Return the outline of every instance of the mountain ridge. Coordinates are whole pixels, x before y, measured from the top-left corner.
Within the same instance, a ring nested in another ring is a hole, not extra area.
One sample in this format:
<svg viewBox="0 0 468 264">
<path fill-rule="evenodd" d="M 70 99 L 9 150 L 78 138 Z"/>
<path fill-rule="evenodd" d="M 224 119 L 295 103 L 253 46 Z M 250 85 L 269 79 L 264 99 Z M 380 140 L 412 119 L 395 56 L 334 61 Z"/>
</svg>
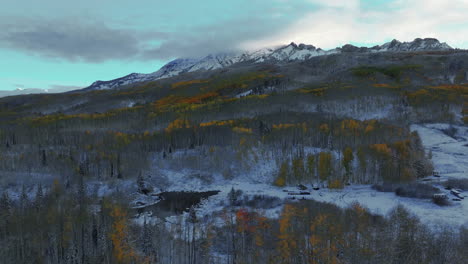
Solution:
<svg viewBox="0 0 468 264">
<path fill-rule="evenodd" d="M 311 45 L 291 42 L 290 44 L 277 47 L 263 48 L 255 51 L 233 52 L 210 54 L 206 56 L 198 58 L 180 58 L 173 60 L 166 64 L 157 71 L 150 74 L 134 73 L 115 79 L 107 81 L 97 81 L 82 90 L 98 90 L 111 89 L 130 84 L 140 82 L 152 81 L 175 76 L 185 72 L 191 72 L 199 70 L 212 70 L 226 67 L 241 62 L 247 62 L 258 63 L 268 61 L 283 62 L 301 60 L 307 60 L 313 57 L 322 56 L 341 53 L 354 52 L 373 53 L 378 52 L 406 52 L 429 51 L 448 51 L 454 49 L 444 42 L 440 42 L 434 38 L 417 38 L 410 42 L 401 42 L 395 39 L 382 45 L 370 47 L 359 47 L 349 44 L 329 50 L 324 50 Z"/>
</svg>

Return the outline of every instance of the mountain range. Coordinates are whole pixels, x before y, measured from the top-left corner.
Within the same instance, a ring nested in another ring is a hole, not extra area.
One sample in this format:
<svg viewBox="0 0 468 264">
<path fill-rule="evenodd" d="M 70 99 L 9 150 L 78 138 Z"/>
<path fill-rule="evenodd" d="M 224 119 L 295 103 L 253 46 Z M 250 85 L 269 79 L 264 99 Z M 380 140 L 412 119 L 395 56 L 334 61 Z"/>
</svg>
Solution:
<svg viewBox="0 0 468 264">
<path fill-rule="evenodd" d="M 353 52 L 373 53 L 376 52 L 407 52 L 430 51 L 443 51 L 454 50 L 449 45 L 434 38 L 417 38 L 410 42 L 401 42 L 395 39 L 382 45 L 378 45 L 370 48 L 364 47 L 359 47 L 349 44 L 330 50 L 324 50 L 311 45 L 292 43 L 278 47 L 264 48 L 254 51 L 235 52 L 212 54 L 198 58 L 182 58 L 176 59 L 168 63 L 157 71 L 149 74 L 134 73 L 109 81 L 97 81 L 83 90 L 97 90 L 110 89 L 139 82 L 153 81 L 164 78 L 172 77 L 185 72 L 193 72 L 199 70 L 212 70 L 226 67 L 237 63 L 246 62 L 256 63 L 269 61 L 274 62 L 283 62 L 309 59 L 313 57 L 342 53 Z"/>
<path fill-rule="evenodd" d="M 287 45 L 265 48 L 254 51 L 233 52 L 212 54 L 203 57 L 195 58 L 179 58 L 169 62 L 157 71 L 149 74 L 137 73 L 132 73 L 119 78 L 107 81 L 98 80 L 82 90 L 102 90 L 109 89 L 141 82 L 146 82 L 175 76 L 187 72 L 192 72 L 200 70 L 211 70 L 223 68 L 238 63 L 282 62 L 307 60 L 313 57 L 344 53 L 406 52 L 437 51 L 449 51 L 454 49 L 447 44 L 434 38 L 417 38 L 410 42 L 401 42 L 395 39 L 382 45 L 378 45 L 373 47 L 359 47 L 349 44 L 329 50 L 324 50 L 311 45 L 291 43 Z M 0 97 L 11 96 L 26 94 L 49 93 L 59 93 L 79 89 L 71 86 L 58 89 L 44 89 L 34 88 L 18 89 L 10 91 L 0 91 Z"/>
</svg>

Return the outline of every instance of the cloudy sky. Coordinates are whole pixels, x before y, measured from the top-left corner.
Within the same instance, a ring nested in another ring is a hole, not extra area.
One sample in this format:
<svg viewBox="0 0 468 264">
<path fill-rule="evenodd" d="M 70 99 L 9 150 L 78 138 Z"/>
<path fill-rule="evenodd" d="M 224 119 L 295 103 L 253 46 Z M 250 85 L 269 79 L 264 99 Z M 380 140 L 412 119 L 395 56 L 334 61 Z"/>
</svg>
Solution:
<svg viewBox="0 0 468 264">
<path fill-rule="evenodd" d="M 311 44 L 326 49 L 334 48 L 349 43 L 362 46 L 381 44 L 394 38 L 404 41 L 410 41 L 417 37 L 434 37 L 456 48 L 468 48 L 468 0 L 241 0 L 95 0 L 66 1 L 61 0 L 0 0 L 0 90 L 13 90 L 19 88 L 49 89 L 56 91 L 88 86 L 95 80 L 109 80 L 134 72 L 149 73 L 155 71 L 168 61 L 177 57 L 200 56 L 208 53 L 241 49 L 251 49 L 293 42 Z"/>
</svg>

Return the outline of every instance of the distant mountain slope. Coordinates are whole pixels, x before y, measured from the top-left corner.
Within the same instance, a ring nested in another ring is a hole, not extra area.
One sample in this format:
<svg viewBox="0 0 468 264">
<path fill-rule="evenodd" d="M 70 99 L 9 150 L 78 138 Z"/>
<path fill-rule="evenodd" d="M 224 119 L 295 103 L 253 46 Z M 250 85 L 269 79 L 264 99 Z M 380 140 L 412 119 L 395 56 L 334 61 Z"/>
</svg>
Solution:
<svg viewBox="0 0 468 264">
<path fill-rule="evenodd" d="M 61 93 L 74 90 L 79 89 L 79 87 L 69 86 L 59 86 L 61 87 L 47 89 L 33 88 L 23 88 L 25 89 L 20 88 L 13 90 L 0 90 L 0 97 L 14 96 L 18 95 L 37 94 L 44 94 Z"/>
<path fill-rule="evenodd" d="M 311 45 L 299 44 L 291 43 L 288 45 L 272 48 L 265 48 L 251 52 L 228 53 L 212 54 L 199 58 L 185 58 L 173 60 L 154 73 L 147 74 L 133 73 L 120 78 L 108 81 L 97 81 L 90 85 L 86 90 L 97 90 L 110 89 L 138 82 L 152 81 L 159 79 L 171 77 L 186 72 L 191 72 L 199 70 L 211 70 L 226 67 L 236 63 L 245 62 L 284 61 L 306 60 L 314 57 L 346 52 L 403 52 L 426 51 L 438 51 L 453 50 L 448 44 L 439 42 L 437 39 L 429 38 L 422 39 L 418 38 L 410 42 L 401 42 L 394 40 L 379 46 L 375 46 L 371 48 L 362 47 L 358 47 L 348 44 L 342 47 L 326 51 Z"/>
</svg>

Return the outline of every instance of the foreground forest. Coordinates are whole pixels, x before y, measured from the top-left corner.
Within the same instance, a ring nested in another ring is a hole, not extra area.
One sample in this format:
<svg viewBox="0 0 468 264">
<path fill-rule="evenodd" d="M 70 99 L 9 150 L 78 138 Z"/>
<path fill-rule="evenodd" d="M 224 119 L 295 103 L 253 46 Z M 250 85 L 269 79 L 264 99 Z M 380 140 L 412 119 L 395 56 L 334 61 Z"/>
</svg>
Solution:
<svg viewBox="0 0 468 264">
<path fill-rule="evenodd" d="M 26 193 L 22 193 L 18 202 L 13 204 L 6 194 L 0 200 L 1 211 L 0 230 L 0 252 L 3 263 L 438 263 L 465 263 L 468 256 L 468 228 L 457 230 L 449 229 L 433 231 L 429 229 L 402 207 L 397 207 L 386 217 L 371 214 L 357 203 L 346 209 L 341 209 L 334 205 L 312 201 L 289 202 L 285 204 L 279 219 L 270 219 L 262 215 L 261 211 L 247 209 L 232 204 L 233 200 L 228 201 L 224 210 L 208 218 L 199 218 L 192 207 L 188 218 L 179 217 L 173 222 L 145 219 L 137 225 L 132 219 L 132 211 L 120 197 L 107 197 L 96 203 L 99 197 L 86 197 L 81 187 L 77 185 L 74 192 L 66 192 L 65 187 L 56 182 L 46 195 L 40 188 L 33 199 L 28 199 Z"/>
<path fill-rule="evenodd" d="M 429 228 L 409 210 L 399 206 L 386 215 L 376 214 L 356 202 L 346 207 L 315 201 L 308 196 L 314 189 L 338 190 L 362 184 L 402 196 L 430 200 L 440 206 L 454 206 L 452 200 L 440 195 L 441 187 L 423 181 L 435 174 L 432 153 L 425 148 L 417 131 L 411 129 L 412 124 L 445 123 L 444 133 L 456 139 L 468 121 L 468 53 L 455 50 L 446 52 L 362 53 L 333 54 L 300 61 L 276 63 L 241 63 L 219 70 L 194 72 L 156 81 L 132 84 L 109 90 L 85 90 L 59 94 L 28 95 L 0 98 L 0 189 L 3 195 L 0 201 L 0 259 L 8 263 L 467 263 L 468 231 L 464 226 Z M 242 196 L 242 188 L 230 192 L 218 206 L 223 209 L 201 213 L 197 201 L 176 211 L 173 204 L 164 214 L 151 210 L 166 191 L 215 191 L 218 184 L 229 186 L 232 181 L 269 186 L 278 192 L 290 190 L 291 199 L 282 199 L 262 194 Z M 462 178 L 446 190 L 468 191 L 468 184 Z M 271 208 L 278 208 L 279 215 L 271 215 Z"/>
<path fill-rule="evenodd" d="M 188 218 L 178 217 L 176 222 L 155 221 L 145 218 L 144 223 L 136 224 L 131 220 L 131 210 L 125 205 L 124 196 L 106 197 L 95 204 L 98 198 L 85 196 L 82 187 L 77 186 L 77 192 L 65 192 L 65 187 L 56 182 L 50 192 L 46 194 L 39 188 L 33 199 L 28 199 L 26 193 L 22 193 L 18 203 L 13 203 L 5 194 L 0 201 L 1 211 L 0 234 L 2 262 L 7 263 L 467 263 L 468 229 L 432 231 L 423 225 L 403 207 L 397 207 L 386 217 L 371 214 L 357 203 L 346 209 L 341 209 L 331 204 L 309 201 L 286 203 L 278 219 L 270 219 L 262 215 L 261 211 L 249 210 L 232 204 L 233 200 L 228 201 L 225 210 L 217 213 L 222 222 L 214 222 L 215 216 L 200 218 L 192 207 Z"/>
</svg>

